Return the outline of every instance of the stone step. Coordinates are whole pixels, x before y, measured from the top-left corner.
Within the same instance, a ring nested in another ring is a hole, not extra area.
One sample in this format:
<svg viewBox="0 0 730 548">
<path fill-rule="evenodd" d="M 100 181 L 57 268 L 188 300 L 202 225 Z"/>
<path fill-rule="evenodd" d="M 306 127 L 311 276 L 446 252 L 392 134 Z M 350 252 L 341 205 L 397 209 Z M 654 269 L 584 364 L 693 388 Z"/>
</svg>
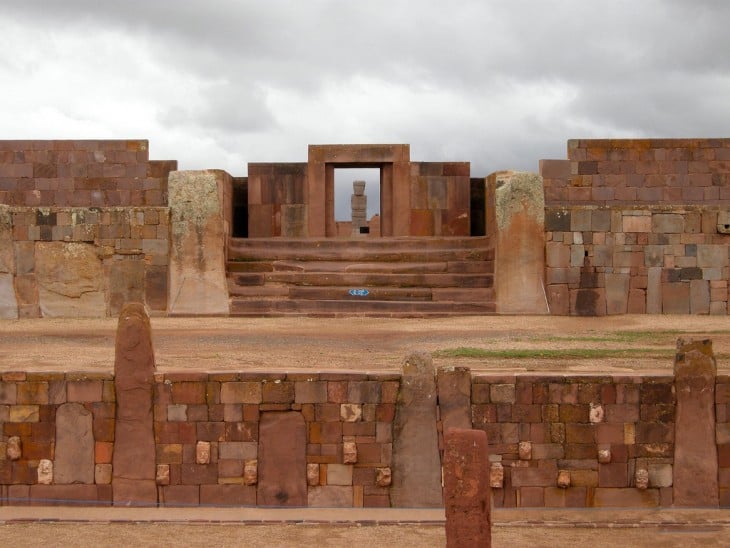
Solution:
<svg viewBox="0 0 730 548">
<path fill-rule="evenodd" d="M 280 271 L 315 272 L 379 273 L 493 273 L 494 266 L 493 261 L 441 261 L 421 263 L 403 262 L 382 262 L 356 263 L 341 261 L 295 261 L 291 260 L 277 261 L 264 261 L 228 261 L 227 266 L 228 273 L 254 273 Z"/>
<path fill-rule="evenodd" d="M 493 287 L 493 274 L 488 274 L 418 273 L 410 274 L 366 273 L 299 272 L 256 272 L 252 273 L 235 273 L 229 274 L 233 284 L 243 286 L 261 286 L 268 283 L 310 286 L 345 286 L 350 288 L 391 287 L 471 288 L 476 287 Z"/>
<path fill-rule="evenodd" d="M 232 239 L 229 248 L 229 262 L 263 261 L 342 261 L 351 263 L 374 262 L 415 262 L 454 261 L 493 261 L 494 251 L 489 238 L 478 238 L 449 238 L 372 239 L 364 240 L 330 239 L 315 240 L 309 239 Z"/>
<path fill-rule="evenodd" d="M 494 314 L 496 309 L 494 303 L 463 303 L 416 301 L 364 301 L 342 300 L 301 300 L 297 299 L 275 300 L 241 300 L 235 298 L 231 299 L 231 316 L 284 316 L 288 315 L 297 316 L 349 316 L 353 315 L 383 317 L 415 317 L 465 315 L 481 315 Z"/>
</svg>

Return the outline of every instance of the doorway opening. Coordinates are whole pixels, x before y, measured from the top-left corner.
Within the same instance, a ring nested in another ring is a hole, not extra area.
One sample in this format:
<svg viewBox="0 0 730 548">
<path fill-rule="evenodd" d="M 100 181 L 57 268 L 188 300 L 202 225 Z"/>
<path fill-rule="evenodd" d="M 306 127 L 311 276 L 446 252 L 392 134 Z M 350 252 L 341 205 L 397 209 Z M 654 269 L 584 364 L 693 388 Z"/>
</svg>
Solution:
<svg viewBox="0 0 730 548">
<path fill-rule="evenodd" d="M 355 236 L 380 235 L 381 185 L 381 168 L 337 167 L 334 170 L 334 213 L 338 236 Z"/>
</svg>

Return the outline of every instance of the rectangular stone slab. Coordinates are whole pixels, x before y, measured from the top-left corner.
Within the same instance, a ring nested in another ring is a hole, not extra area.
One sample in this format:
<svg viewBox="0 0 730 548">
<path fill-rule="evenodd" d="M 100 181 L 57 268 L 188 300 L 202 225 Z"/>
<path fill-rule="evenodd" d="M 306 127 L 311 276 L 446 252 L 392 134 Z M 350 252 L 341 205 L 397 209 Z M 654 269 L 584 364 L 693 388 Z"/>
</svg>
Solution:
<svg viewBox="0 0 730 548">
<path fill-rule="evenodd" d="M 258 473 L 257 506 L 307 506 L 306 461 L 306 428 L 303 416 L 298 412 L 264 412 L 261 416 L 259 430 Z"/>
</svg>

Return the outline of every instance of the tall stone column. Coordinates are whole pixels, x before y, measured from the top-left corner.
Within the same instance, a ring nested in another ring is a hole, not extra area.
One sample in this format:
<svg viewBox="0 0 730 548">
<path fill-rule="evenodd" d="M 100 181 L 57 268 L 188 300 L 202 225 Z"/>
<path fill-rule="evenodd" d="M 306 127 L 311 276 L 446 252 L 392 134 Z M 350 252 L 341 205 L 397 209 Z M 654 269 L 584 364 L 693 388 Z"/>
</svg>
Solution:
<svg viewBox="0 0 730 548">
<path fill-rule="evenodd" d="M 351 212 L 352 234 L 353 236 L 360 235 L 360 228 L 367 226 L 367 197 L 364 193 L 366 182 L 364 181 L 353 181 L 353 193 L 351 197 Z"/>
<path fill-rule="evenodd" d="M 716 366 L 711 340 L 685 341 L 679 339 L 677 343 L 677 351 L 674 364 L 675 384 L 677 401 L 675 423 L 674 474 L 673 483 L 673 501 L 675 506 L 692 507 L 717 507 L 719 503 L 718 476 L 718 456 L 716 442 L 715 394 Z"/>
<path fill-rule="evenodd" d="M 430 353 L 418 352 L 408 356 L 403 364 L 401 386 L 397 402 L 394 424 L 393 465 L 391 496 L 391 506 L 396 507 L 442 507 L 441 476 L 441 466 L 438 445 L 437 422 L 437 396 L 434 367 Z"/>
<path fill-rule="evenodd" d="M 179 171 L 170 173 L 168 185 L 168 195 L 171 217 L 168 314 L 173 315 L 228 315 L 230 311 L 226 272 L 226 247 L 229 230 L 230 202 L 232 178 L 224 171 L 210 170 L 206 171 Z"/>
<path fill-rule="evenodd" d="M 153 393 L 155 364 L 149 318 L 142 304 L 132 303 L 124 306 L 119 317 L 116 339 L 115 358 L 115 369 L 116 413 L 112 484 L 114 506 L 157 505 L 156 466 L 156 456 L 153 426 Z"/>
</svg>

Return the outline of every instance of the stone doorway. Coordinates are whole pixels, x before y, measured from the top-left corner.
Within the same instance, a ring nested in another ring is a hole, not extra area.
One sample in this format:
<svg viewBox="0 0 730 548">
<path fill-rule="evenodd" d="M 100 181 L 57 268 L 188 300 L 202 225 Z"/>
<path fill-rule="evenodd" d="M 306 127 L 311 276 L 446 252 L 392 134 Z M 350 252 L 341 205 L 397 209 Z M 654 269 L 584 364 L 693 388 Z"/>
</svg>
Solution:
<svg viewBox="0 0 730 548">
<path fill-rule="evenodd" d="M 380 237 L 380 202 L 382 173 L 380 169 L 374 168 L 337 168 L 334 174 L 334 212 L 337 229 L 337 237 Z"/>
</svg>

